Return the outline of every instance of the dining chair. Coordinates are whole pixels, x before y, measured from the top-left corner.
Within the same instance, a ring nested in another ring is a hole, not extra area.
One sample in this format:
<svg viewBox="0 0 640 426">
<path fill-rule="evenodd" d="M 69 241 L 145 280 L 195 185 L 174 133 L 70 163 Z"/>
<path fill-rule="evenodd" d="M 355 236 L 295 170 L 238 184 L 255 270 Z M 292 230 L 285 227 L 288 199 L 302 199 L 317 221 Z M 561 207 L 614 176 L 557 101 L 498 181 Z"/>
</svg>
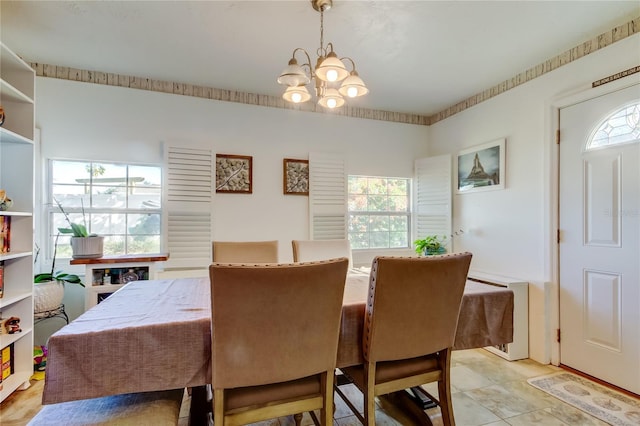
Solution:
<svg viewBox="0 0 640 426">
<path fill-rule="evenodd" d="M 302 413 L 320 409 L 322 425 L 333 425 L 333 387 L 344 289 L 349 259 L 341 258 L 320 262 L 256 265 L 224 264 L 213 263 L 210 267 L 212 324 L 212 376 L 214 424 L 218 426 L 241 425 L 293 414 L 297 426 L 302 418 Z M 317 418 L 312 414 L 313 423 L 318 424 Z"/>
<path fill-rule="evenodd" d="M 363 344 L 365 364 L 339 369 L 364 395 L 364 417 L 360 413 L 336 385 L 336 391 L 364 425 L 375 426 L 375 397 L 410 388 L 427 396 L 439 405 L 445 425 L 455 425 L 450 389 L 450 360 L 464 288 L 472 254 L 467 252 L 447 255 L 422 257 L 377 257 L 373 259 L 364 321 Z M 420 385 L 438 381 L 438 398 L 429 395 Z"/>
<path fill-rule="evenodd" d="M 304 262 L 321 260 L 325 260 L 333 258 L 346 257 L 349 259 L 349 267 L 352 267 L 352 251 L 349 239 L 331 239 L 329 240 L 292 240 L 293 256 L 294 262 Z"/>
<path fill-rule="evenodd" d="M 278 240 L 272 241 L 248 241 L 244 242 L 226 241 L 212 241 L 212 261 L 220 263 L 278 263 Z"/>
</svg>

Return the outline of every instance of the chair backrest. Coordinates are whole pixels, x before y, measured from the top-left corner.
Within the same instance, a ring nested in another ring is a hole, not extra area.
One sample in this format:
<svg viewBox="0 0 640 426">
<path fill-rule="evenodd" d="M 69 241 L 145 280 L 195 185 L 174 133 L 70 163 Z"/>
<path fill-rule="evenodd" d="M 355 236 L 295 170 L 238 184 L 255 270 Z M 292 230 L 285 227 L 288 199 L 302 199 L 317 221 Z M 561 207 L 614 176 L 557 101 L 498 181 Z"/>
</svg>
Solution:
<svg viewBox="0 0 640 426">
<path fill-rule="evenodd" d="M 349 267 L 352 267 L 352 253 L 349 239 L 331 239 L 329 240 L 292 240 L 293 256 L 294 262 L 303 262 L 323 260 L 342 257 L 347 257 L 349 260 Z"/>
<path fill-rule="evenodd" d="M 368 300 L 366 309 L 363 339 L 364 356 L 367 361 L 385 361 L 411 358 L 433 353 L 453 346 L 454 342 L 460 307 L 472 254 L 467 252 L 441 256 L 413 257 L 375 257 L 372 263 Z"/>
<path fill-rule="evenodd" d="M 333 370 L 336 362 L 342 303 L 348 263 L 346 257 L 327 261 L 305 263 L 270 265 L 230 265 L 210 264 L 212 320 L 212 336 L 213 388 L 233 388 L 283 382 Z"/>
<path fill-rule="evenodd" d="M 278 263 L 278 240 L 271 241 L 259 241 L 239 242 L 213 241 L 212 246 L 212 261 L 222 263 Z"/>
</svg>

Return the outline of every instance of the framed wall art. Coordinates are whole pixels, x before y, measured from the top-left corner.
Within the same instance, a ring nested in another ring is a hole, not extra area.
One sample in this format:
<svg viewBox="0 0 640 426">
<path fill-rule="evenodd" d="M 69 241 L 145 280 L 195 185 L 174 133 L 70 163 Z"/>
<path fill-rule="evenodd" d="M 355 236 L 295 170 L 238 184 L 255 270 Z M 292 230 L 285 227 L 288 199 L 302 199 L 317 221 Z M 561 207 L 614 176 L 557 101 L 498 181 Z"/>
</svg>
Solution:
<svg viewBox="0 0 640 426">
<path fill-rule="evenodd" d="M 231 193 L 252 194 L 252 157 L 248 156 L 221 154 L 216 154 L 216 178 L 215 183 L 216 193 Z"/>
<path fill-rule="evenodd" d="M 283 190 L 284 194 L 295 195 L 309 195 L 309 160 L 286 159 L 286 157 L 283 161 Z"/>
<path fill-rule="evenodd" d="M 474 192 L 492 190 L 504 189 L 505 185 L 505 139 L 499 139 L 461 151 L 457 154 L 456 183 L 456 193 L 460 194 Z"/>
</svg>

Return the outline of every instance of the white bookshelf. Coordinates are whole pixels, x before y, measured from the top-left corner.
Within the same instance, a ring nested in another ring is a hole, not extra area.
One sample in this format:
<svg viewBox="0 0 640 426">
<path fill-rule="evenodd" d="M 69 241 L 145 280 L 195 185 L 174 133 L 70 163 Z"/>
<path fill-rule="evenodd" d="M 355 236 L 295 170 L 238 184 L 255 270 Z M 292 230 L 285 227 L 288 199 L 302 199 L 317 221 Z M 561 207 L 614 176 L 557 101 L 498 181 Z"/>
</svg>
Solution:
<svg viewBox="0 0 640 426">
<path fill-rule="evenodd" d="M 0 402 L 17 389 L 25 389 L 29 387 L 29 380 L 33 372 L 33 270 L 34 190 L 34 142 L 35 120 L 34 116 L 35 74 L 30 66 L 0 42 L 0 102 L 5 112 L 5 121 L 0 130 L 0 188 L 5 190 L 14 203 L 9 210 L 0 212 L 2 216 L 11 217 L 11 243 L 9 253 L 0 254 L 0 260 L 4 265 L 4 293 L 0 301 L 0 318 L 19 317 L 21 332 L 0 335 L 0 349 L 13 345 L 13 373 L 1 382 Z"/>
</svg>

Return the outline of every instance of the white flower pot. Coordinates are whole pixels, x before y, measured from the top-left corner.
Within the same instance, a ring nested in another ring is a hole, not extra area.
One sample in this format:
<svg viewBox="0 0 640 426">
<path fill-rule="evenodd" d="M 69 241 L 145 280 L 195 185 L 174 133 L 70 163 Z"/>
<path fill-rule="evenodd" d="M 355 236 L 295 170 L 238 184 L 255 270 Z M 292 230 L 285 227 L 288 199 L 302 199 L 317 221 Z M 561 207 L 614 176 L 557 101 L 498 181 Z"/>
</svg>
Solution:
<svg viewBox="0 0 640 426">
<path fill-rule="evenodd" d="M 50 311 L 57 309 L 61 305 L 64 295 L 64 286 L 63 282 L 57 281 L 42 282 L 34 285 L 34 313 L 38 313 Z"/>
<path fill-rule="evenodd" d="M 103 247 L 104 237 L 100 236 L 93 236 L 89 237 L 71 237 L 72 256 L 74 259 L 91 258 L 100 258 L 103 254 Z"/>
</svg>

